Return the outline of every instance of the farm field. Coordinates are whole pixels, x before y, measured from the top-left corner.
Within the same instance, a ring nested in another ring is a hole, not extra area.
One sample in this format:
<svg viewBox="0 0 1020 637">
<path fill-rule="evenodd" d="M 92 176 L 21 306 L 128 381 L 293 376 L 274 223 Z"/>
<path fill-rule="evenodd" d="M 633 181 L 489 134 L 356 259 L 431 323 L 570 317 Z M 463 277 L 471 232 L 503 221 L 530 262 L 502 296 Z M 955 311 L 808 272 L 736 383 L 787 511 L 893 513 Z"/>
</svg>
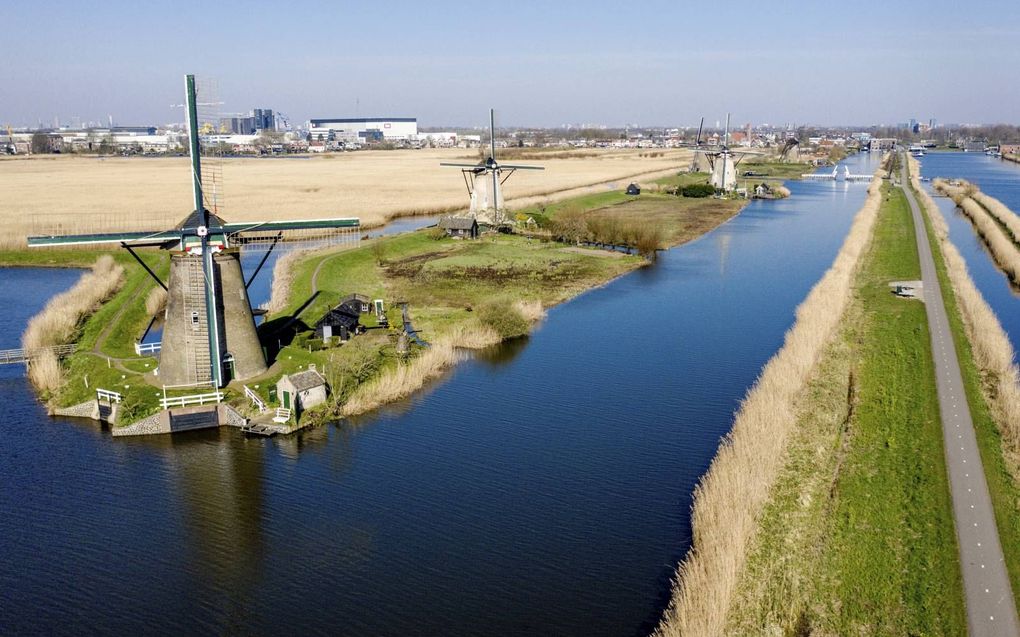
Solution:
<svg viewBox="0 0 1020 637">
<path fill-rule="evenodd" d="M 374 151 L 280 158 L 223 158 L 220 214 L 229 221 L 358 216 L 366 227 L 377 226 L 396 216 L 437 213 L 467 208 L 468 198 L 459 170 L 438 166 L 443 161 L 475 161 L 478 151 L 463 149 L 436 149 L 432 150 Z M 7 248 L 23 245 L 25 235 L 159 228 L 173 226 L 191 210 L 188 158 L 114 158 L 45 156 L 0 160 L 0 180 L 4 185 L 4 205 L 0 211 L 0 227 Z M 587 150 L 575 153 L 553 153 L 549 159 L 526 161 L 545 167 L 544 171 L 521 171 L 505 184 L 506 199 L 529 206 L 557 192 L 561 196 L 574 196 L 606 188 L 599 184 L 627 180 L 638 175 L 656 178 L 689 165 L 689 151 Z"/>
</svg>

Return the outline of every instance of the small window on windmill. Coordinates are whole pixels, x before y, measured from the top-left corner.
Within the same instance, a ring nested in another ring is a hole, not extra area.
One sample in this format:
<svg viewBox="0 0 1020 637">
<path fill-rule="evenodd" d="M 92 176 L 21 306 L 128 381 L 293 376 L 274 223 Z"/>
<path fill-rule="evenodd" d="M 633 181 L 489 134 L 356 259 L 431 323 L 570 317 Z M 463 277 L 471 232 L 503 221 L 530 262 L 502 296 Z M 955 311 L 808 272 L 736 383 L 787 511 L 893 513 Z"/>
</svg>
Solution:
<svg viewBox="0 0 1020 637">
<path fill-rule="evenodd" d="M 199 314 L 196 310 L 191 313 L 191 319 L 193 330 L 197 330 L 199 326 Z"/>
</svg>

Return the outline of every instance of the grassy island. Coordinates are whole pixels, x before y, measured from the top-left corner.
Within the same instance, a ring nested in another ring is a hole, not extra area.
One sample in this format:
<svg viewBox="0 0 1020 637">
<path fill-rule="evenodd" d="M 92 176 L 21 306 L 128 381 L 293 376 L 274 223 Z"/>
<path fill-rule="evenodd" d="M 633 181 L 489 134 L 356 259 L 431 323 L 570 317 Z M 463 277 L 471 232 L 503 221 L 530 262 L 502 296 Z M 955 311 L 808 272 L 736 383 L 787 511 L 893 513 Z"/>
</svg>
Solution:
<svg viewBox="0 0 1020 637">
<path fill-rule="evenodd" d="M 274 405 L 272 389 L 281 376 L 316 366 L 333 389 L 327 403 L 304 414 L 302 425 L 360 413 L 409 394 L 456 362 L 462 349 L 482 347 L 527 333 L 548 308 L 650 262 L 655 251 L 694 239 L 735 215 L 746 204 L 743 199 L 687 198 L 648 186 L 640 196 L 629 196 L 616 189 L 518 209 L 518 230 L 510 234 L 486 234 L 476 240 L 451 239 L 435 228 L 363 241 L 357 248 L 337 248 L 291 253 L 279 260 L 275 274 L 272 308 L 258 332 L 272 365 L 263 376 L 227 386 L 226 401 L 250 416 L 244 385 Z M 156 285 L 125 251 L 41 250 L 14 249 L 0 252 L 0 266 L 89 267 L 108 254 L 123 274 L 117 291 L 74 325 L 66 340 L 77 344 L 77 351 L 63 361 L 41 394 L 51 409 L 65 408 L 93 398 L 97 387 L 123 394 L 117 426 L 126 425 L 157 411 L 164 391 L 156 374 L 157 358 L 135 354 L 135 343 L 160 307 L 149 298 Z M 361 317 L 367 331 L 344 344 L 314 338 L 314 323 L 345 296 L 355 293 L 385 300 L 388 321 L 382 326 L 371 313 Z M 166 252 L 142 249 L 138 253 L 157 274 L 165 277 L 170 263 Z M 430 346 L 400 344 L 405 303 L 414 328 Z M 707 182 L 707 174 L 673 177 L 676 182 Z M 166 396 L 194 392 L 166 390 Z"/>
</svg>

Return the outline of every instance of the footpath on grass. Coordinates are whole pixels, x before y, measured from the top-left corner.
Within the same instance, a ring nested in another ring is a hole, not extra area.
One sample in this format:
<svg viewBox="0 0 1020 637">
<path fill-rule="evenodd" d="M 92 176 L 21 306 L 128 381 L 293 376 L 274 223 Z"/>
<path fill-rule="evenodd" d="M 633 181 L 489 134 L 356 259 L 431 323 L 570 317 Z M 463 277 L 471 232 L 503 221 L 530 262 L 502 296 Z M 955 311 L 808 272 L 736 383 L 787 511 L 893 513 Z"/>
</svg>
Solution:
<svg viewBox="0 0 1020 637">
<path fill-rule="evenodd" d="M 949 481 L 963 578 L 968 630 L 971 637 L 1020 635 L 1016 609 L 999 537 L 994 513 L 958 359 L 928 237 L 920 209 L 912 192 L 901 183 L 912 213 L 925 293 L 925 304 L 930 332 Z M 906 163 L 902 168 L 902 183 L 909 182 Z"/>
</svg>

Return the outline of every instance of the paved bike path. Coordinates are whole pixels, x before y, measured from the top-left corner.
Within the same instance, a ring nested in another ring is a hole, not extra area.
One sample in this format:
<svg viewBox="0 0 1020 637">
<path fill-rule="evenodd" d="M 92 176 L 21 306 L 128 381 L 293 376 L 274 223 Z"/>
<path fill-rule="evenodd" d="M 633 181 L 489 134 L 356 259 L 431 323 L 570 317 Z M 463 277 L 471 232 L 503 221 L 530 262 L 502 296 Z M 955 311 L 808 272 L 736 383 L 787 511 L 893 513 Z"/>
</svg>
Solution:
<svg viewBox="0 0 1020 637">
<path fill-rule="evenodd" d="M 969 633 L 971 637 L 1010 637 L 1020 635 L 1020 626 L 1000 543 L 990 498 L 952 335 L 922 214 L 909 185 L 907 169 L 903 166 L 901 184 L 911 209 L 921 266 L 925 303 L 930 332 L 944 440 L 944 445 L 959 549 Z"/>
</svg>

